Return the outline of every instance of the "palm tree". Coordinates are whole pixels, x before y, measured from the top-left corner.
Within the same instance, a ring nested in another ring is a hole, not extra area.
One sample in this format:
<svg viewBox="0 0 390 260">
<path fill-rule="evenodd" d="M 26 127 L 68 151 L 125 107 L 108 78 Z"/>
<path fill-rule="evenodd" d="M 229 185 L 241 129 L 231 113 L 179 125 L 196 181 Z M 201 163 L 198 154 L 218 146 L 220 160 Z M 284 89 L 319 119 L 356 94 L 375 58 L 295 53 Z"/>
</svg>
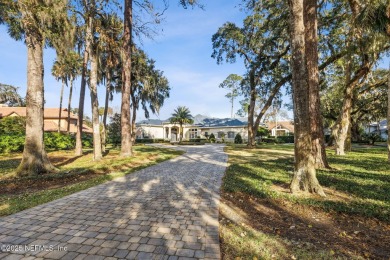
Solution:
<svg viewBox="0 0 390 260">
<path fill-rule="evenodd" d="M 180 142 L 182 141 L 183 137 L 183 124 L 191 124 L 194 122 L 193 117 L 190 113 L 189 109 L 187 107 L 183 106 L 178 106 L 174 111 L 170 120 L 171 123 L 179 123 L 180 127 Z"/>
<path fill-rule="evenodd" d="M 16 171 L 17 175 L 35 175 L 47 172 L 55 171 L 55 169 L 49 160 L 45 150 L 43 130 L 44 86 L 43 77 L 44 73 L 43 54 L 43 50 L 45 43 L 49 42 L 54 46 L 54 37 L 59 38 L 67 33 L 69 27 L 68 10 L 68 1 L 63 0 L 57 1 L 50 1 L 46 0 L 38 1 L 33 1 L 21 0 L 19 1 L 2 1 L 3 9 L 0 13 L 2 19 L 8 24 L 10 36 L 18 40 L 24 40 L 27 47 L 27 81 L 26 108 L 27 112 L 26 117 L 26 137 L 22 160 Z M 65 43 L 67 37 L 62 37 Z"/>
<path fill-rule="evenodd" d="M 56 79 L 57 81 L 61 80 L 62 86 L 61 84 L 60 99 L 59 109 L 58 128 L 58 132 L 60 132 L 61 124 L 60 126 L 61 121 L 62 107 L 63 97 L 64 87 L 67 82 L 66 67 L 65 60 L 64 62 L 65 57 L 58 55 L 57 54 L 57 58 L 53 65 L 52 70 L 52 74 Z"/>
</svg>

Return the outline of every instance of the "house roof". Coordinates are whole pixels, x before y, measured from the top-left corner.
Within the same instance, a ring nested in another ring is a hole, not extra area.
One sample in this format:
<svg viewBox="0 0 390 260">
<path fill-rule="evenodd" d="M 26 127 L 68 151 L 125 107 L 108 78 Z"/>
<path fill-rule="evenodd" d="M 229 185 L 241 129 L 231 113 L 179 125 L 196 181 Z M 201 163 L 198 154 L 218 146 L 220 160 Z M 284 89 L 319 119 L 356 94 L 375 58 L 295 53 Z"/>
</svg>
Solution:
<svg viewBox="0 0 390 260">
<path fill-rule="evenodd" d="M 25 117 L 26 115 L 26 107 L 0 107 L 0 118 L 6 117 L 14 114 L 18 116 Z M 53 119 L 59 118 L 59 108 L 45 108 L 44 111 L 44 118 L 47 119 Z M 64 108 L 61 113 L 61 118 L 66 119 L 67 119 L 68 109 Z M 77 115 L 71 112 L 70 114 L 70 118 L 73 119 L 78 119 Z"/>
<path fill-rule="evenodd" d="M 276 126 L 280 127 L 280 128 L 289 130 L 290 132 L 294 132 L 294 125 L 292 121 L 280 121 L 276 122 L 267 122 L 266 124 L 269 130 L 273 129 Z"/>
<path fill-rule="evenodd" d="M 56 122 L 46 120 L 48 121 L 44 121 L 44 131 L 47 132 L 57 132 L 58 130 L 58 125 Z M 84 124 L 83 125 L 83 133 L 87 133 L 91 134 L 93 133 L 93 129 L 90 127 Z M 73 124 L 71 124 L 70 127 L 69 132 L 72 133 L 77 133 L 77 126 Z M 61 127 L 60 130 L 60 132 L 67 132 L 67 128 L 65 127 Z"/>
<path fill-rule="evenodd" d="M 142 124 L 155 125 L 162 125 L 164 121 L 163 120 L 155 119 L 147 119 L 140 121 L 136 124 L 144 125 Z"/>
<path fill-rule="evenodd" d="M 200 122 L 197 124 L 196 125 L 200 127 L 229 127 L 246 126 L 247 124 L 247 122 L 239 120 L 240 119 L 230 118 L 219 119 L 217 118 L 206 118 L 201 122 Z"/>
</svg>

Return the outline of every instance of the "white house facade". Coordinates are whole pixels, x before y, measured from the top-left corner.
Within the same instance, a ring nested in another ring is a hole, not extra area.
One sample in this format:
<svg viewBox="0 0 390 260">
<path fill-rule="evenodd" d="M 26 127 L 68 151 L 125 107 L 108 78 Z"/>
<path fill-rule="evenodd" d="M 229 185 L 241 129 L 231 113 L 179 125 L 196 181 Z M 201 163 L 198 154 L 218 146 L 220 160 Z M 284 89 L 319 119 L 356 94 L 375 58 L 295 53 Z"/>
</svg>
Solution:
<svg viewBox="0 0 390 260">
<path fill-rule="evenodd" d="M 188 140 L 198 138 L 208 138 L 212 133 L 218 142 L 223 140 L 227 142 L 233 142 L 237 134 L 241 135 L 242 139 L 247 139 L 248 135 L 247 126 L 247 122 L 237 119 L 225 119 L 205 118 L 202 120 L 195 120 L 194 124 L 189 124 L 183 125 L 183 139 Z M 180 124 L 173 124 L 168 121 L 149 119 L 148 120 L 144 120 L 137 123 L 137 131 L 136 138 L 141 139 L 147 138 L 156 139 L 163 139 L 167 141 L 179 141 L 180 135 Z"/>
</svg>

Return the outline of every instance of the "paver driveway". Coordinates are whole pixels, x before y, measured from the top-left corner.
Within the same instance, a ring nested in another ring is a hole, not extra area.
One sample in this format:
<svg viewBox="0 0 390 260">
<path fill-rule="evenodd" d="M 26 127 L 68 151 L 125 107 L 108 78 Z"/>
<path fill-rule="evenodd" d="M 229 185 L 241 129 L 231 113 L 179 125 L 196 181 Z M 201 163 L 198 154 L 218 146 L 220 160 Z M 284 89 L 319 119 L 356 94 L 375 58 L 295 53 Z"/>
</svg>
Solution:
<svg viewBox="0 0 390 260">
<path fill-rule="evenodd" d="M 122 178 L 88 189 L 49 203 L 35 207 L 13 215 L 0 218 L 0 241 L 1 247 L 0 258 L 18 259 L 22 258 L 85 259 L 121 258 L 134 259 L 171 259 L 206 258 L 219 259 L 218 216 L 219 190 L 226 165 L 227 157 L 221 145 L 205 145 L 192 147 L 182 147 L 177 149 L 186 149 L 187 153 L 179 157 L 139 171 Z M 4 252 L 13 249 L 12 254 Z"/>
</svg>

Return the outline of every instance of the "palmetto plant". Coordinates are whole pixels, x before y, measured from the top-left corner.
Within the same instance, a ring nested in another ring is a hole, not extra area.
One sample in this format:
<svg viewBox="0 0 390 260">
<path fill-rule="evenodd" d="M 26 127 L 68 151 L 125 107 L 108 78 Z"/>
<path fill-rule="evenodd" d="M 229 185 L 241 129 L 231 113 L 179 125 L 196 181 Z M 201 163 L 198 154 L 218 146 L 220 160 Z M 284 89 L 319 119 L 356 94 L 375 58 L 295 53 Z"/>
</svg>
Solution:
<svg viewBox="0 0 390 260">
<path fill-rule="evenodd" d="M 178 123 L 180 126 L 180 142 L 182 141 L 183 137 L 183 124 L 191 124 L 195 121 L 193 121 L 193 117 L 190 112 L 190 111 L 187 107 L 183 106 L 178 106 L 174 111 L 170 120 L 171 123 Z"/>
</svg>

